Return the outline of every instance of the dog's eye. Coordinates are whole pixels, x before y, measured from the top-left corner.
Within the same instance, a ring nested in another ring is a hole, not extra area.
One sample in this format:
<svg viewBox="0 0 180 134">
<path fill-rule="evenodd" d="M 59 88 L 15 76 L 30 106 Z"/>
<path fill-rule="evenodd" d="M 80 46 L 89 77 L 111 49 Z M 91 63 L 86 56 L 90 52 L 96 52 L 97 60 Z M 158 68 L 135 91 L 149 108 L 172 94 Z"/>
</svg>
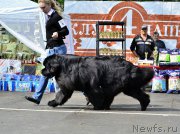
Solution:
<svg viewBox="0 0 180 134">
<path fill-rule="evenodd" d="M 51 70 L 54 71 L 56 69 L 53 67 L 51 67 Z"/>
</svg>

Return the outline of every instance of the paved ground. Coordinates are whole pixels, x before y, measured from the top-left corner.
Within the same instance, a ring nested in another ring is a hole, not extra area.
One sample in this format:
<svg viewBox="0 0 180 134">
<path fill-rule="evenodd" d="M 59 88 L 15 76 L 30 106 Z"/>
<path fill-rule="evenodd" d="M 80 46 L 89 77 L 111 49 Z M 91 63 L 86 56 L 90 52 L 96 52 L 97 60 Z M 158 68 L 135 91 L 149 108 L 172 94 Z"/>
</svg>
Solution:
<svg viewBox="0 0 180 134">
<path fill-rule="evenodd" d="M 108 111 L 96 111 L 92 110 L 92 106 L 85 106 L 86 102 L 84 97 L 82 93 L 75 92 L 72 97 L 64 106 L 55 108 L 51 108 L 46 105 L 48 101 L 54 98 L 55 94 L 53 93 L 49 94 L 45 94 L 41 103 L 39 106 L 31 103 L 25 100 L 24 97 L 26 95 L 30 95 L 33 93 L 7 92 L 0 92 L 0 134 L 180 134 L 180 95 L 174 94 L 153 93 L 149 93 L 151 98 L 151 102 L 147 110 L 143 112 L 140 110 L 140 106 L 138 102 L 132 98 L 128 97 L 123 94 L 118 95 L 115 99 L 112 105 L 112 110 Z"/>
</svg>

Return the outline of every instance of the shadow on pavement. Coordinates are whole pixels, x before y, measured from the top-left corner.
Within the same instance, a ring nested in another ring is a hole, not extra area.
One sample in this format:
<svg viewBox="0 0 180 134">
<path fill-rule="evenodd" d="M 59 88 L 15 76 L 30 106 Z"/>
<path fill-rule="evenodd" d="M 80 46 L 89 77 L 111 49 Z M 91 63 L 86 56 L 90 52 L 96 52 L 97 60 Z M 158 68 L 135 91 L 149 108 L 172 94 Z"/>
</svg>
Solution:
<svg viewBox="0 0 180 134">
<path fill-rule="evenodd" d="M 141 111 L 140 105 L 138 104 L 122 104 L 120 105 L 113 105 L 111 106 L 111 110 L 105 110 L 108 111 Z M 88 110 L 93 110 L 94 112 L 93 107 L 92 105 L 87 106 L 85 105 L 62 105 L 64 106 L 59 106 L 52 109 L 54 109 L 59 110 L 57 109 L 61 110 L 65 109 L 68 110 L 72 110 L 70 109 L 77 110 L 83 110 L 81 109 Z M 180 109 L 173 108 L 169 108 L 163 107 L 160 105 L 150 105 L 147 107 L 147 111 L 165 111 L 163 112 L 168 111 L 180 111 Z"/>
</svg>

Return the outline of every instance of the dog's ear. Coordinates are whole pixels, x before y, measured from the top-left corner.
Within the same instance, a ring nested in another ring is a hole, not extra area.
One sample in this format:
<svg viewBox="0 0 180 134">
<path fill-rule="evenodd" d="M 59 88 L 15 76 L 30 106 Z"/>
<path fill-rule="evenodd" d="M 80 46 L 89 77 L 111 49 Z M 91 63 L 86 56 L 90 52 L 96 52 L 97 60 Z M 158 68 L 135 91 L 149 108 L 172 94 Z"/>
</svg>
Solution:
<svg viewBox="0 0 180 134">
<path fill-rule="evenodd" d="M 59 56 L 57 55 L 52 55 L 47 57 L 46 57 L 43 63 L 44 66 L 48 65 L 56 67 L 57 65 L 58 67 L 59 61 Z"/>
<path fill-rule="evenodd" d="M 55 59 L 53 58 L 57 55 L 52 55 L 47 57 L 46 57 L 44 61 L 43 60 L 43 64 L 45 67 L 48 63 L 49 65 L 49 62 L 53 59 Z"/>
<path fill-rule="evenodd" d="M 52 59 L 50 62 L 50 66 L 54 68 L 58 67 L 60 64 L 57 59 Z"/>
<path fill-rule="evenodd" d="M 56 55 L 53 57 L 52 58 L 50 62 L 50 66 L 55 68 L 58 67 L 63 64 L 64 60 L 64 57 L 60 55 Z"/>
</svg>

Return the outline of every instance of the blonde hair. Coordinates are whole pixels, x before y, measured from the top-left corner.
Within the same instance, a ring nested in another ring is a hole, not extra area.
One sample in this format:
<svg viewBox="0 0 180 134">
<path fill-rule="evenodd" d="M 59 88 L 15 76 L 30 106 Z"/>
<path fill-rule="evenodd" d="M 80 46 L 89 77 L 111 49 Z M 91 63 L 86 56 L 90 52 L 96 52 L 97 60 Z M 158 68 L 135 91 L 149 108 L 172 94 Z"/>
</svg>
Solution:
<svg viewBox="0 0 180 134">
<path fill-rule="evenodd" d="M 56 3 L 55 0 L 38 0 L 38 3 L 42 2 L 43 3 L 50 5 L 51 5 L 51 6 L 60 16 L 62 14 L 61 9 Z"/>
</svg>

